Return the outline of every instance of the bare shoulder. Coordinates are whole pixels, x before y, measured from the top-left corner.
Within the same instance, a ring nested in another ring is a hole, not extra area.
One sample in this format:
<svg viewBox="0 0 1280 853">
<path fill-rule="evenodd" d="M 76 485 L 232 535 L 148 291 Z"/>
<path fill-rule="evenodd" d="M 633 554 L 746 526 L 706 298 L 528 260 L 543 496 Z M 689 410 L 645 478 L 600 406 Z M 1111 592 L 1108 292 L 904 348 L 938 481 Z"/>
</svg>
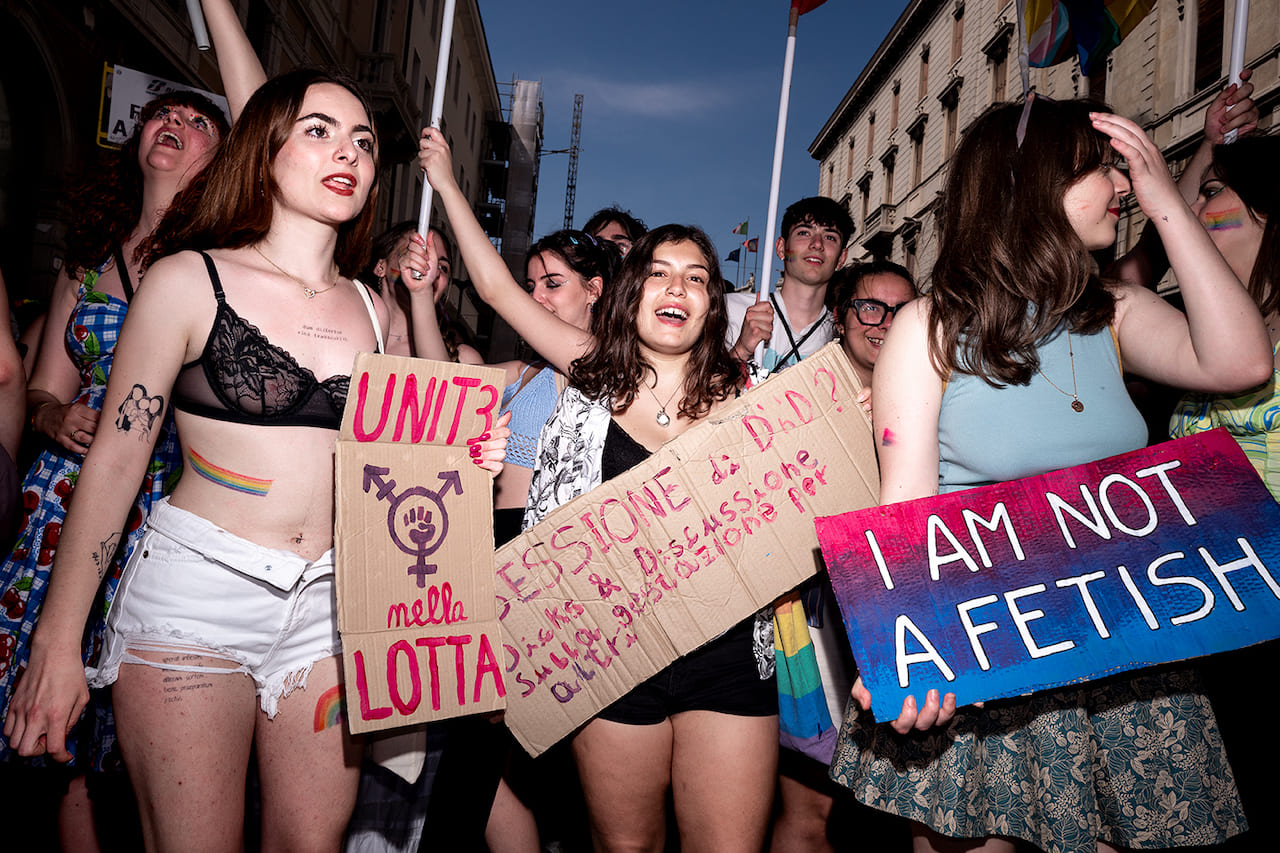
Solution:
<svg viewBox="0 0 1280 853">
<path fill-rule="evenodd" d="M 484 365 L 484 360 L 478 350 L 467 344 L 459 344 L 458 349 L 458 360 L 460 364 L 475 365 Z"/>
<path fill-rule="evenodd" d="M 145 273 L 130 311 L 130 316 L 140 312 L 156 311 L 163 312 L 174 322 L 212 313 L 216 302 L 209 272 L 203 257 L 196 251 L 183 251 L 155 261 Z"/>
</svg>

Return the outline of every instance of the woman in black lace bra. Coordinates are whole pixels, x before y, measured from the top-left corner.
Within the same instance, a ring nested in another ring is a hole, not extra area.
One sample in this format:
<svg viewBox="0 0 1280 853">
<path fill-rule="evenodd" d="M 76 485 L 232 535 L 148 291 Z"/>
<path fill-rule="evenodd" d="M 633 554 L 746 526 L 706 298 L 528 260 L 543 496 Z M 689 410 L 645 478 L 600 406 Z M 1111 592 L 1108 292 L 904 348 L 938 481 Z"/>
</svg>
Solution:
<svg viewBox="0 0 1280 853">
<path fill-rule="evenodd" d="M 4 717 L 28 661 L 31 634 L 40 619 L 51 564 L 86 449 L 93 441 L 117 340 L 139 279 L 138 250 L 178 191 L 207 164 L 229 127 L 223 110 L 198 93 L 178 92 L 159 96 L 142 107 L 133 136 L 119 152 L 104 153 L 70 194 L 69 209 L 76 213 L 69 224 L 63 270 L 55 281 L 26 399 L 26 415 L 41 449 L 23 480 L 24 523 L 12 550 L 0 556 L 0 654 L 0 717 Z M 6 740 L 0 738 L 0 758 L 14 777 L 5 776 L 0 788 L 47 784 L 68 790 L 57 804 L 59 821 L 41 812 L 23 818 L 51 835 L 56 831 L 65 849 L 96 850 L 94 814 L 99 818 L 96 836 L 108 839 L 113 828 L 128 833 L 132 820 L 122 816 L 123 828 L 102 823 L 122 813 L 99 793 L 128 800 L 128 783 L 121 767 L 108 692 L 96 691 L 82 722 L 68 740 L 69 768 L 41 759 L 21 762 Z M 84 660 L 93 662 L 104 632 L 103 614 L 111 604 L 125 560 L 141 536 L 141 526 L 152 505 L 171 490 L 182 470 L 181 455 L 168 417 L 124 527 L 122 547 L 110 559 L 85 637 Z M 229 0 L 208 0 L 206 10 L 232 119 L 265 77 Z M 93 789 L 98 809 L 88 802 L 88 790 Z M 21 420 L 24 412 L 20 404 L 14 414 Z"/>
<path fill-rule="evenodd" d="M 136 789 L 148 849 L 183 850 L 197 837 L 205 849 L 241 850 L 247 764 L 254 749 L 261 786 L 263 848 L 337 850 L 354 801 L 360 751 L 334 708 L 341 700 L 333 579 L 333 452 L 354 354 L 381 349 L 387 329 L 386 306 L 350 277 L 365 261 L 376 204 L 378 148 L 369 107 L 351 81 L 326 72 L 303 69 L 274 78 L 258 89 L 207 170 L 177 197 L 157 232 L 146 286 L 136 298 L 106 395 L 104 422 L 85 462 L 66 527 L 21 704 L 15 699 L 9 730 L 19 752 L 62 755 L 66 726 L 78 716 L 86 694 L 77 644 L 105 554 L 109 554 L 167 406 L 174 407 L 188 471 L 170 497 L 154 508 L 111 611 L 102 662 L 88 674 L 93 685 L 112 684 L 124 760 Z M 505 446 L 504 430 L 496 430 L 477 463 L 495 471 Z"/>
</svg>

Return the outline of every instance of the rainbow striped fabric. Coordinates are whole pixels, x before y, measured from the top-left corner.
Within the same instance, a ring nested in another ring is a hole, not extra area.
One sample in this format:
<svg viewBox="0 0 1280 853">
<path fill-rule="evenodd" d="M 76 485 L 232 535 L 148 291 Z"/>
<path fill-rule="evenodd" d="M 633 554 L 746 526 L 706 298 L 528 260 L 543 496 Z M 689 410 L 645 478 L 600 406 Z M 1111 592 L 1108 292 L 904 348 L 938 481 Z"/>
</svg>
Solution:
<svg viewBox="0 0 1280 853">
<path fill-rule="evenodd" d="M 779 705 L 780 742 L 783 746 L 802 752 L 824 763 L 830 763 L 837 733 L 829 712 L 803 605 L 799 594 L 793 591 L 774 603 L 774 638 Z"/>
<path fill-rule="evenodd" d="M 1018 0 L 1018 11 L 1029 64 L 1034 67 L 1048 67 L 1068 60 L 1074 54 L 1078 54 L 1083 73 L 1087 75 L 1094 73 L 1114 47 L 1133 30 L 1154 5 L 1154 0 Z"/>
</svg>

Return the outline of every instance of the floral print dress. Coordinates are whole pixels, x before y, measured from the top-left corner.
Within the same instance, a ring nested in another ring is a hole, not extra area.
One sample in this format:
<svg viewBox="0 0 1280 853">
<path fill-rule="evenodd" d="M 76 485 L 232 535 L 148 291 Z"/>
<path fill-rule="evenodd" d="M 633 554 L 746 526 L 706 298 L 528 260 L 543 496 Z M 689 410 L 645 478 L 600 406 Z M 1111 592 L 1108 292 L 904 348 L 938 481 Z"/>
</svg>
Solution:
<svg viewBox="0 0 1280 853">
<path fill-rule="evenodd" d="M 22 490 L 24 521 L 14 549 L 0 567 L 0 719 L 5 715 L 17 681 L 25 669 L 30 653 L 30 639 L 46 593 L 51 567 L 65 517 L 80 471 L 81 457 L 49 441 L 26 475 Z M 68 353 L 80 371 L 81 385 L 76 401 L 101 411 L 117 339 L 129 306 L 126 301 L 93 288 L 104 268 L 86 273 L 66 329 L 65 340 Z M 128 516 L 125 539 L 110 566 L 86 628 L 84 647 L 85 663 L 92 663 L 99 654 L 105 629 L 105 617 L 131 549 L 141 537 L 143 522 L 152 504 L 171 491 L 181 473 L 182 461 L 171 413 L 166 417 L 140 492 Z M 94 690 L 86 716 L 67 744 L 78 765 L 97 770 L 116 769 L 120 763 L 115 743 L 114 726 L 106 693 Z M 0 760 L 14 757 L 6 739 L 0 734 Z M 107 428 L 111 416 L 104 415 L 99 428 Z"/>
</svg>

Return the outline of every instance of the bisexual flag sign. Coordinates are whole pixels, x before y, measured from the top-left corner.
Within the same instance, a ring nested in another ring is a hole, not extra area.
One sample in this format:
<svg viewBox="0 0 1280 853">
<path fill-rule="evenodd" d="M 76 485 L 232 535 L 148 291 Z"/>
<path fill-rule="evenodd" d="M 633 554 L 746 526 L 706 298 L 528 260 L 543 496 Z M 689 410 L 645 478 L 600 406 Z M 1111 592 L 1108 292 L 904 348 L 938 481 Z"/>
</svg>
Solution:
<svg viewBox="0 0 1280 853">
<path fill-rule="evenodd" d="M 1043 689 L 1101 678 L 1118 672 L 1240 648 L 1280 636 L 1280 509 L 1234 440 L 1222 429 L 1018 481 L 816 519 L 818 538 L 860 671 L 879 721 L 896 718 L 908 693 L 921 701 L 929 688 L 955 693 L 959 705 L 1027 694 Z"/>
</svg>

